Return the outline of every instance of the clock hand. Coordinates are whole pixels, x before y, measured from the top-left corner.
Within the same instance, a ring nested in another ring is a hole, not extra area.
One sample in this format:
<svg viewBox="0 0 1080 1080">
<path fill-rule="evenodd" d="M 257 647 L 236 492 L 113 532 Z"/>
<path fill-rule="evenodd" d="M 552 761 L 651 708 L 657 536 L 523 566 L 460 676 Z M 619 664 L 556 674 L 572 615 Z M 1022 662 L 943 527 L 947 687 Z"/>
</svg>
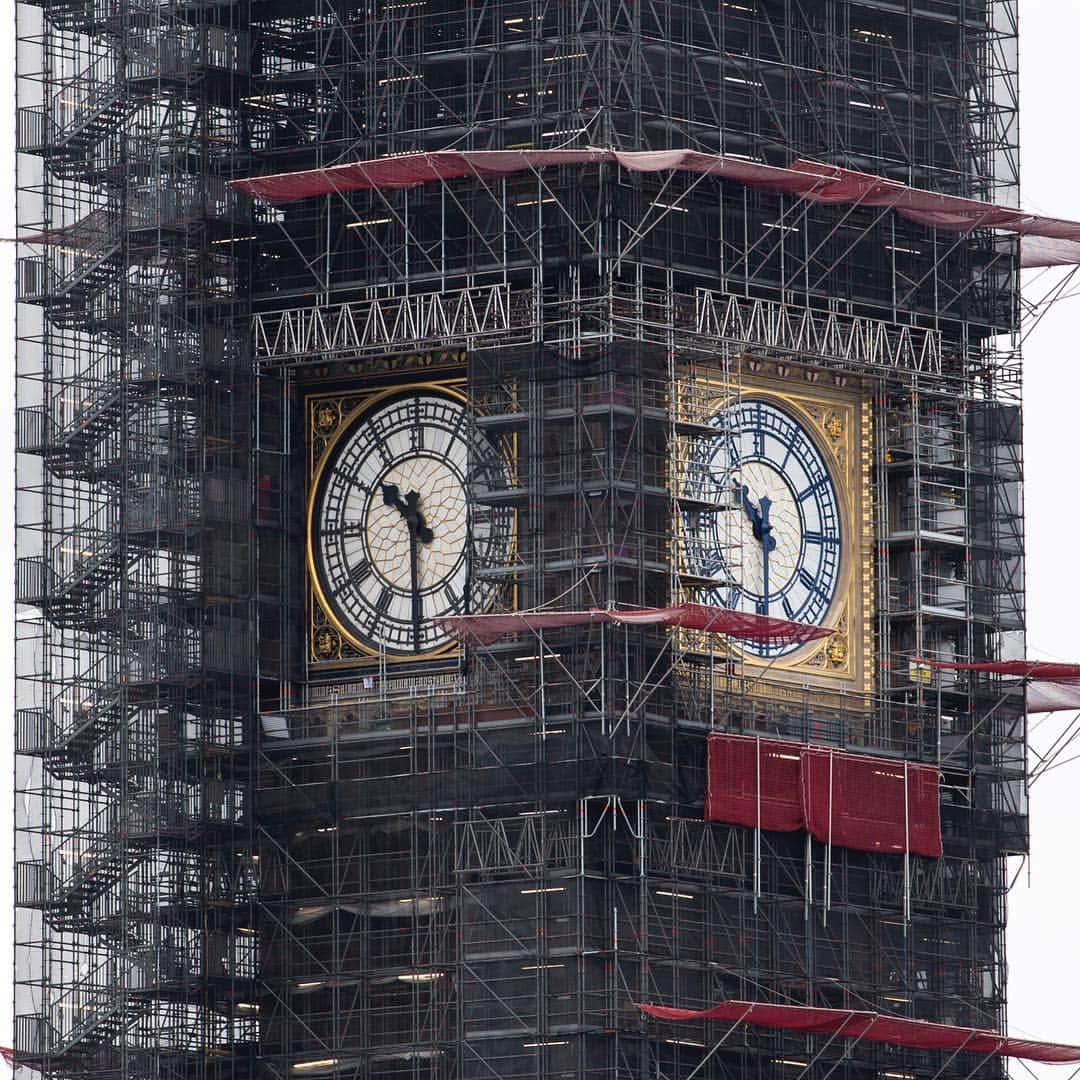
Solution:
<svg viewBox="0 0 1080 1080">
<path fill-rule="evenodd" d="M 405 501 L 405 512 L 406 520 L 420 541 L 426 544 L 430 544 L 434 537 L 432 530 L 427 525 L 419 506 L 420 495 L 414 491 L 410 491 L 407 495 Z"/>
<path fill-rule="evenodd" d="M 759 526 L 763 548 L 767 552 L 775 551 L 776 541 L 772 534 L 772 526 L 769 517 L 772 501 L 768 496 L 762 496 L 759 500 Z"/>
<path fill-rule="evenodd" d="M 402 500 L 397 484 L 382 484 L 383 505 L 396 508 L 405 520 L 409 537 L 409 562 L 411 589 L 411 616 L 414 638 L 414 649 L 418 652 L 421 647 L 421 626 L 423 618 L 423 603 L 420 590 L 419 573 L 419 543 L 431 544 L 434 534 L 427 525 L 419 508 L 420 494 L 413 489 Z"/>
<path fill-rule="evenodd" d="M 761 538 L 761 515 L 758 509 L 754 507 L 749 498 L 747 485 L 736 485 L 741 501 L 743 509 L 751 523 L 754 538 L 760 540 Z"/>
<path fill-rule="evenodd" d="M 415 535 L 423 544 L 430 544 L 434 538 L 434 533 L 427 524 L 419 507 L 420 495 L 415 491 L 411 491 L 406 495 L 405 500 L 401 499 L 398 487 L 394 484 L 381 484 L 384 505 L 395 508 L 400 512 L 406 523 L 411 535 Z"/>
<path fill-rule="evenodd" d="M 769 609 L 769 554 L 776 548 L 776 541 L 772 534 L 772 527 L 769 517 L 772 501 L 768 496 L 762 496 L 759 500 L 759 507 L 760 539 L 762 543 L 763 571 L 763 594 L 761 602 L 758 606 L 759 613 L 767 616 Z"/>
</svg>

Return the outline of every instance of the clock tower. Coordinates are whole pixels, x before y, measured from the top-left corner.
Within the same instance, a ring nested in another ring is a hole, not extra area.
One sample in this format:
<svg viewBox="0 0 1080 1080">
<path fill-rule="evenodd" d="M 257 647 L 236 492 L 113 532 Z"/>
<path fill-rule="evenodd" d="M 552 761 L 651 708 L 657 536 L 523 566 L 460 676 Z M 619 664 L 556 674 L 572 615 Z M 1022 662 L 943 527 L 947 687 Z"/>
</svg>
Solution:
<svg viewBox="0 0 1080 1080">
<path fill-rule="evenodd" d="M 1004 901 L 1027 839 L 1024 692 L 974 665 L 1024 653 L 1018 251 L 1011 238 L 911 210 L 919 199 L 1016 206 L 1015 0 L 685 0 L 639 4 L 605 0 L 312 0 L 145 4 L 129 0 L 22 0 L 18 5 L 20 235 L 18 335 L 17 1066 L 56 1080 L 798 1080 L 955 1080 L 1004 1076 L 996 1059 L 700 1019 L 682 1026 L 639 1005 L 700 1011 L 720 1002 L 783 1004 L 990 1030 L 1005 1023 Z"/>
</svg>

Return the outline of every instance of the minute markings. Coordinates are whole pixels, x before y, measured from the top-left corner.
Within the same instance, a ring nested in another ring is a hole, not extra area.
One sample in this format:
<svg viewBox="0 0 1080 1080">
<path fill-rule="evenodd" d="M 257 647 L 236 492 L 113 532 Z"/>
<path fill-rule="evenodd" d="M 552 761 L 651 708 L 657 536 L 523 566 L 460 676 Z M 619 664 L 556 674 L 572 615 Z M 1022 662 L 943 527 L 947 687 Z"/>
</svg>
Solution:
<svg viewBox="0 0 1080 1080">
<path fill-rule="evenodd" d="M 358 521 L 346 522 L 339 525 L 330 525 L 321 523 L 318 530 L 321 535 L 329 537 L 334 536 L 360 536 L 364 534 L 365 527 L 363 523 Z"/>
</svg>

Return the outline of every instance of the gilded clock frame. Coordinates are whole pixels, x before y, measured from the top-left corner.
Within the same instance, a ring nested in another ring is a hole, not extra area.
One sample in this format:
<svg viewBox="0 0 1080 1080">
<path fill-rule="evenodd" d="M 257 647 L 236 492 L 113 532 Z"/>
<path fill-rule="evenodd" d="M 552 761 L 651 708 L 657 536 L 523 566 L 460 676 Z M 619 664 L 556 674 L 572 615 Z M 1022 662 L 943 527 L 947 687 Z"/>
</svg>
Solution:
<svg viewBox="0 0 1080 1080">
<path fill-rule="evenodd" d="M 788 364 L 759 365 L 755 373 L 742 375 L 737 386 L 720 372 L 704 373 L 704 390 L 710 397 L 709 416 L 738 401 L 767 400 L 788 412 L 803 426 L 822 455 L 836 488 L 843 540 L 839 582 L 823 623 L 834 631 L 828 638 L 815 640 L 779 659 L 760 658 L 731 645 L 731 653 L 743 667 L 748 692 L 773 697 L 802 697 L 809 690 L 869 696 L 874 691 L 874 525 L 872 479 L 873 415 L 871 396 L 861 381 L 847 378 L 844 385 L 830 384 L 831 375 L 821 372 L 812 382 L 803 369 Z"/>
<path fill-rule="evenodd" d="M 389 665 L 414 664 L 454 658 L 460 654 L 460 645 L 453 641 L 423 653 L 401 655 L 383 652 L 358 639 L 335 613 L 324 595 L 317 573 L 312 533 L 317 496 L 324 468 L 333 457 L 338 443 L 360 417 L 378 406 L 380 402 L 408 392 L 427 391 L 454 398 L 470 409 L 469 397 L 464 393 L 465 377 L 457 377 L 436 381 L 412 381 L 354 390 L 311 394 L 305 397 L 305 426 L 308 458 L 305 509 L 305 567 L 307 578 L 308 633 L 307 649 L 308 664 L 324 669 L 369 667 L 377 662 Z M 497 445 L 505 457 L 507 468 L 513 471 L 515 458 L 514 452 L 500 441 Z M 517 549 L 517 518 L 515 512 L 512 523 L 511 552 Z"/>
</svg>

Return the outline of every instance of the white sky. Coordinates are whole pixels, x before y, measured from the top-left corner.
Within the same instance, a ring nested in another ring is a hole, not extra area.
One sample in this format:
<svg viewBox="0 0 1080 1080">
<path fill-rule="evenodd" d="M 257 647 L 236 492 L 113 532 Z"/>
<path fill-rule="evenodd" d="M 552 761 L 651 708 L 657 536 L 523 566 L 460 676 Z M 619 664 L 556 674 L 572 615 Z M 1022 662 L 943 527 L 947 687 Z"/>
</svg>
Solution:
<svg viewBox="0 0 1080 1080">
<path fill-rule="evenodd" d="M 1080 573 L 1076 550 L 1080 539 L 1080 295 L 1056 304 L 1027 342 L 1025 370 L 1025 435 L 1027 523 L 1029 656 L 1080 661 Z M 1010 899 L 1010 1030 L 1015 1034 L 1080 1043 L 1080 1013 L 1075 986 L 1080 970 L 1080 763 L 1080 759 L 1047 774 L 1034 785 L 1031 796 L 1032 855 Z M 1023 207 L 1065 217 L 1080 218 L 1080 4 L 1075 0 L 1020 0 L 1023 163 Z M 13 461 L 13 315 L 14 245 L 0 243 L 0 341 L 7 342 L 9 361 L 0 366 L 0 401 L 9 403 L 0 428 L 0 460 Z M 14 174 L 11 85 L 14 62 L 14 38 L 0 36 L 0 170 L 8 198 L 0 198 L 0 237 L 14 236 L 12 185 Z M 0 969 L 10 973 L 11 840 L 0 863 Z M 4 507 L 5 550 L 12 551 L 12 467 L 0 469 L 0 506 Z M 10 634 L 0 634 L 0 679 L 11 702 L 10 680 L 13 664 Z M 10 1045 L 11 990 L 0 991 L 0 1044 Z M 1032 735 L 1035 746 L 1046 746 L 1068 717 L 1039 724 Z M 0 837 L 11 837 L 11 795 L 0 800 Z M 9 712 L 0 741 L 0 760 L 8 760 L 13 742 Z M 1068 1080 L 1071 1069 L 1047 1066 L 1033 1071 L 1036 1076 Z M 11 605 L 11 566 L 0 575 L 0 591 Z M 1029 297 L 1041 294 L 1052 279 L 1048 275 L 1028 290 Z M 0 789 L 12 774 L 10 762 L 0 766 Z M 1022 1066 L 1012 1066 L 1013 1076 L 1029 1075 Z"/>
</svg>

